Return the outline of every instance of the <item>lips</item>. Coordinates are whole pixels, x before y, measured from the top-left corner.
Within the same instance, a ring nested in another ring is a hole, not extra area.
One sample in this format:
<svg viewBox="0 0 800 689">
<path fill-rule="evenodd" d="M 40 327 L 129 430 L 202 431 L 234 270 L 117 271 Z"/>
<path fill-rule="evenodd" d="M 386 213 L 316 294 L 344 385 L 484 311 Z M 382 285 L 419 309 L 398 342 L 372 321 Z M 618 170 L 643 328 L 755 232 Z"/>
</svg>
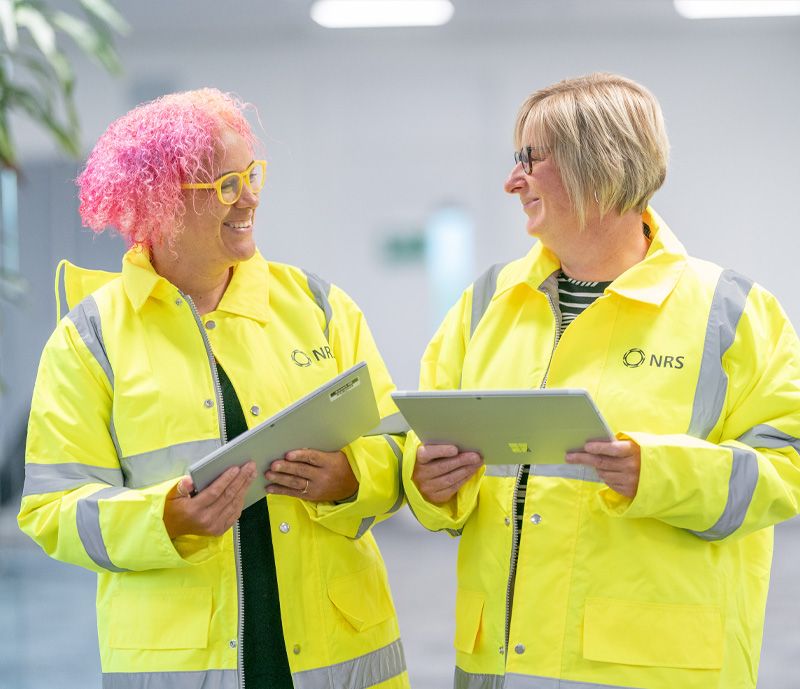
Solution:
<svg viewBox="0 0 800 689">
<path fill-rule="evenodd" d="M 540 200 L 537 196 L 536 198 L 530 199 L 526 201 L 523 201 L 523 208 L 529 208 Z"/>
</svg>

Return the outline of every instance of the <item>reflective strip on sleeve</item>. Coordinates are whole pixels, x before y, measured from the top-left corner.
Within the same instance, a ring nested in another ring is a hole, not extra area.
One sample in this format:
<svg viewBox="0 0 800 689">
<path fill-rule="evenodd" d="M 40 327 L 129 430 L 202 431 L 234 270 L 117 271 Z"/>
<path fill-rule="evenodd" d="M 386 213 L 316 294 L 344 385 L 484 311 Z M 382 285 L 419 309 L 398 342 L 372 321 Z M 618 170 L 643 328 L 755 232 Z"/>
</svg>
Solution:
<svg viewBox="0 0 800 689">
<path fill-rule="evenodd" d="M 402 479 L 403 459 L 403 454 L 396 442 L 388 435 L 384 435 L 383 437 L 391 448 L 398 462 L 398 495 L 396 501 L 388 511 L 387 514 L 391 514 L 397 511 L 402 506 L 404 497 L 404 492 Z"/>
<path fill-rule="evenodd" d="M 601 684 L 535 676 L 531 675 L 515 674 L 498 675 L 467 673 L 456 666 L 454 685 L 454 689 L 638 689 L 630 686 Z"/>
<path fill-rule="evenodd" d="M 46 464 L 27 462 L 25 468 L 25 480 L 22 495 L 27 495 L 69 491 L 88 484 L 99 483 L 120 487 L 123 485 L 123 474 L 119 468 L 113 468 L 87 465 L 77 462 Z"/>
<path fill-rule="evenodd" d="M 788 447 L 792 447 L 796 452 L 800 453 L 800 439 L 789 435 L 767 424 L 761 424 L 752 428 L 740 436 L 737 440 L 742 443 L 754 448 L 761 448 L 778 449 Z"/>
<path fill-rule="evenodd" d="M 112 487 L 99 490 L 91 495 L 79 500 L 77 504 L 76 521 L 79 537 L 88 556 L 100 567 L 113 572 L 119 572 L 130 571 L 118 567 L 111 562 L 103 537 L 100 524 L 99 506 L 98 501 L 102 499 L 108 499 L 125 492 L 126 488 Z"/>
<path fill-rule="evenodd" d="M 204 671 L 168 672 L 114 673 L 104 673 L 102 677 L 102 689 L 239 689 L 237 670 L 207 670 Z"/>
<path fill-rule="evenodd" d="M 219 438 L 213 438 L 176 444 L 155 450 L 122 458 L 121 463 L 123 472 L 125 476 L 125 485 L 132 488 L 143 488 L 173 478 L 186 474 L 190 465 L 222 446 Z"/>
<path fill-rule="evenodd" d="M 709 313 L 703 350 L 688 434 L 703 439 L 707 437 L 716 424 L 723 409 L 728 380 L 722 365 L 723 356 L 734 341 L 737 326 L 744 311 L 749 292 L 753 284 L 751 280 L 731 270 L 726 270 L 721 273 L 713 297 Z"/>
<path fill-rule="evenodd" d="M 602 482 L 594 468 L 580 465 L 560 464 L 532 464 L 530 468 L 530 474 L 538 476 L 563 478 L 593 482 Z M 487 465 L 485 475 L 504 478 L 515 478 L 519 469 L 519 465 L 506 464 L 504 465 Z"/>
<path fill-rule="evenodd" d="M 329 327 L 332 316 L 332 308 L 329 299 L 329 294 L 331 286 L 327 281 L 312 273 L 304 271 L 306 275 L 308 286 L 318 306 L 323 312 L 325 316 L 325 322 L 324 335 L 326 339 L 329 339 Z"/>
<path fill-rule="evenodd" d="M 382 419 L 377 427 L 365 434 L 365 436 L 372 436 L 388 434 L 404 435 L 411 429 L 400 412 L 395 413 Z"/>
<path fill-rule="evenodd" d="M 103 340 L 100 315 L 94 296 L 88 296 L 76 306 L 67 314 L 67 318 L 72 322 L 85 345 L 95 358 L 107 377 L 112 388 L 114 384 L 114 376 Z"/>
<path fill-rule="evenodd" d="M 721 517 L 712 527 L 702 532 L 690 531 L 701 539 L 711 541 L 724 539 L 732 534 L 740 527 L 744 520 L 757 484 L 759 472 L 756 454 L 752 451 L 732 446 L 731 450 L 733 454 L 731 474 L 729 480 L 727 501 Z"/>
<path fill-rule="evenodd" d="M 401 641 L 399 639 L 387 646 L 348 661 L 325 667 L 295 673 L 292 675 L 295 689 L 364 689 L 383 683 L 407 670 Z"/>
</svg>

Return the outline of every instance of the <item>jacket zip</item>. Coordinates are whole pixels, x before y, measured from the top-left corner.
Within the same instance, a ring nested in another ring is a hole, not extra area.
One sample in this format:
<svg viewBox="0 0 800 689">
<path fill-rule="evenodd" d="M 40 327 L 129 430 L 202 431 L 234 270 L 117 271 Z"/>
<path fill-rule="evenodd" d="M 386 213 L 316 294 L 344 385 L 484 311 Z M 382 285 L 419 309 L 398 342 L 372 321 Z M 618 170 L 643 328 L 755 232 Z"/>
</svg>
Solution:
<svg viewBox="0 0 800 689">
<path fill-rule="evenodd" d="M 520 465 L 516 476 L 514 488 L 512 495 L 512 547 L 506 595 L 505 638 L 503 650 L 507 662 L 509 650 L 510 622 L 517 564 L 520 533 L 517 524 L 517 501 L 524 465 Z M 554 340 L 549 361 L 542 381 L 539 389 L 546 387 L 550 367 L 554 353 L 561 336 L 560 315 L 549 292 L 542 290 L 546 297 L 554 317 L 555 325 Z"/>
<path fill-rule="evenodd" d="M 225 421 L 224 402 L 215 358 L 206 332 L 200 316 L 191 297 L 180 292 L 185 301 L 189 304 L 194 318 L 200 332 L 207 354 L 214 384 L 217 404 L 220 433 L 220 438 L 223 444 L 227 443 L 227 433 Z M 237 652 L 239 685 L 240 689 L 245 689 L 245 681 L 243 663 L 243 634 L 244 612 L 243 582 L 241 568 L 241 544 L 238 520 L 234 526 L 235 560 L 237 579 L 239 608 L 238 613 Z"/>
</svg>

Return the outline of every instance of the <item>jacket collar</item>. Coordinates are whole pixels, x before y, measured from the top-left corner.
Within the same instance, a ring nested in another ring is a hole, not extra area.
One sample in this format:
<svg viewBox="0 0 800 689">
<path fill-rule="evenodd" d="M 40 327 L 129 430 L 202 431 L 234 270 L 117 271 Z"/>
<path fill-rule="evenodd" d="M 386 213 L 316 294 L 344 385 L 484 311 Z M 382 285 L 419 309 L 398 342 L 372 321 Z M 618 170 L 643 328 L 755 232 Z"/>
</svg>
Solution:
<svg viewBox="0 0 800 689">
<path fill-rule="evenodd" d="M 266 323 L 269 319 L 268 293 L 269 268 L 258 250 L 253 257 L 235 266 L 232 278 L 217 309 Z M 149 298 L 166 301 L 175 300 L 178 289 L 165 278 L 156 273 L 151 263 L 147 250 L 140 247 L 132 247 L 123 258 L 122 278 L 125 291 L 134 309 L 138 312 Z"/>
<path fill-rule="evenodd" d="M 610 284 L 608 290 L 626 298 L 659 306 L 673 290 L 687 263 L 687 254 L 684 247 L 654 210 L 649 205 L 642 215 L 642 219 L 650 229 L 651 245 L 644 259 L 630 268 Z M 499 276 L 495 297 L 519 284 L 526 284 L 538 291 L 547 279 L 560 268 L 560 260 L 538 241 L 523 259 L 512 263 Z"/>
</svg>

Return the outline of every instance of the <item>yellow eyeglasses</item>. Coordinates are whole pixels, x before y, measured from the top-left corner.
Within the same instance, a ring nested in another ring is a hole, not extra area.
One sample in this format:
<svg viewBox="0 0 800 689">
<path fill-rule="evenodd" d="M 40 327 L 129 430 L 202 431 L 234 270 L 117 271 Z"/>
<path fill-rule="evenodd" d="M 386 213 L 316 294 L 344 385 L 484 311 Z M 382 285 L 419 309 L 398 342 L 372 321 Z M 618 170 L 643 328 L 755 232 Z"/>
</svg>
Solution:
<svg viewBox="0 0 800 689">
<path fill-rule="evenodd" d="M 257 194 L 263 187 L 265 179 L 266 165 L 266 160 L 255 160 L 242 172 L 233 172 L 227 173 L 218 178 L 211 183 L 189 183 L 180 185 L 185 189 L 215 189 L 220 202 L 225 205 L 233 205 L 238 201 L 246 184 L 252 193 Z"/>
</svg>

